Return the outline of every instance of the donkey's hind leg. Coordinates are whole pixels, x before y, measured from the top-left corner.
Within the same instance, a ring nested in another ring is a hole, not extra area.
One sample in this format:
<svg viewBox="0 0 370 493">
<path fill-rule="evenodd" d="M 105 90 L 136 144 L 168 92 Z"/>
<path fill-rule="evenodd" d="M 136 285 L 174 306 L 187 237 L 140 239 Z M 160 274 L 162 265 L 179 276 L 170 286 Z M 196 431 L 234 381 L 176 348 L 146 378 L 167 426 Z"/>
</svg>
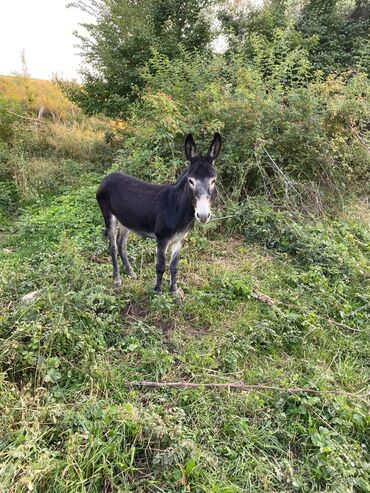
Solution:
<svg viewBox="0 0 370 493">
<path fill-rule="evenodd" d="M 120 223 L 118 223 L 118 237 L 117 239 L 118 251 L 128 276 L 135 279 L 136 275 L 133 270 L 128 259 L 127 252 L 127 240 L 129 232 L 129 229 L 124 226 Z"/>
<path fill-rule="evenodd" d="M 116 237 L 117 231 L 117 221 L 116 217 L 112 214 L 109 219 L 109 221 L 106 220 L 107 227 L 106 231 L 109 239 L 110 245 L 110 251 L 113 269 L 113 278 L 115 287 L 120 287 L 121 283 L 117 258 L 117 251 L 118 253 Z"/>
</svg>

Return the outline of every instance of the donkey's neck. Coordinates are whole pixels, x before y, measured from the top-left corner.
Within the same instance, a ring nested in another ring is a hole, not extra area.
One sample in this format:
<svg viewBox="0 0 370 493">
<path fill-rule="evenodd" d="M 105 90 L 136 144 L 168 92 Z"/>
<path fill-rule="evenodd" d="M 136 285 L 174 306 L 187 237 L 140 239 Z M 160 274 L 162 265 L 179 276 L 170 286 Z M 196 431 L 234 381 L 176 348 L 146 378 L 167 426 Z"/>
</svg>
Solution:
<svg viewBox="0 0 370 493">
<path fill-rule="evenodd" d="M 189 229 L 194 221 L 194 208 L 189 192 L 188 194 L 187 179 L 187 169 L 180 177 L 177 182 L 170 187 L 168 196 L 169 214 L 171 225 L 172 228 L 178 231 Z"/>
</svg>

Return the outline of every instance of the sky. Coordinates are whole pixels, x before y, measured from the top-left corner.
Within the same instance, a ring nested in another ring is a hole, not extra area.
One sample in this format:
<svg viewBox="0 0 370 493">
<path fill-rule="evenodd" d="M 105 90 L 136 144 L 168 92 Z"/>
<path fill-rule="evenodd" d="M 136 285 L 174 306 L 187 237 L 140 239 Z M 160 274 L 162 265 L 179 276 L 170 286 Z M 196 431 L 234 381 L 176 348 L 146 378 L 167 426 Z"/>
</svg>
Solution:
<svg viewBox="0 0 370 493">
<path fill-rule="evenodd" d="M 90 21 L 89 15 L 74 8 L 66 8 L 70 0 L 0 0 L 1 9 L 0 26 L 0 75 L 12 75 L 22 72 L 21 53 L 24 51 L 29 75 L 34 78 L 51 79 L 55 74 L 64 79 L 75 79 L 80 80 L 78 69 L 81 63 L 81 59 L 79 55 L 78 40 L 73 35 L 73 31 L 80 30 L 79 23 Z M 263 0 L 254 0 L 255 4 L 260 4 Z"/>
<path fill-rule="evenodd" d="M 29 75 L 34 78 L 49 79 L 55 74 L 66 79 L 78 78 L 78 68 L 81 62 L 76 45 L 79 41 L 73 35 L 73 31 L 79 28 L 78 23 L 89 21 L 88 15 L 74 8 L 66 8 L 70 0 L 0 0 L 1 7 L 0 26 L 0 75 L 11 75 L 22 72 L 21 53 L 24 49 Z"/>
</svg>

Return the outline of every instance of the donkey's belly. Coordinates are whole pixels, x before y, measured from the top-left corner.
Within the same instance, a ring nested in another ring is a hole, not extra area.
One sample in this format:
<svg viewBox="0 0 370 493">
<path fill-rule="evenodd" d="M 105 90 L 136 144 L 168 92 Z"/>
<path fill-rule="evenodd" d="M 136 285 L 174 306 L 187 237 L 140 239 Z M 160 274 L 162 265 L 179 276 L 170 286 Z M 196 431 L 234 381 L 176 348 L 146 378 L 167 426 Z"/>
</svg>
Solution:
<svg viewBox="0 0 370 493">
<path fill-rule="evenodd" d="M 125 227 L 131 231 L 141 236 L 146 237 L 155 238 L 154 232 L 155 216 L 148 214 L 139 214 L 134 211 L 128 210 L 123 211 L 121 209 L 118 214 L 115 214 L 119 222 Z"/>
<path fill-rule="evenodd" d="M 126 228 L 130 231 L 136 234 L 141 237 L 146 238 L 156 239 L 154 232 L 147 229 L 141 228 L 136 227 L 133 225 L 128 221 L 122 221 L 118 220 L 120 224 Z"/>
<path fill-rule="evenodd" d="M 156 239 L 156 237 L 154 233 L 142 231 L 137 231 L 133 230 L 133 232 L 134 232 L 141 237 L 146 238 Z"/>
</svg>

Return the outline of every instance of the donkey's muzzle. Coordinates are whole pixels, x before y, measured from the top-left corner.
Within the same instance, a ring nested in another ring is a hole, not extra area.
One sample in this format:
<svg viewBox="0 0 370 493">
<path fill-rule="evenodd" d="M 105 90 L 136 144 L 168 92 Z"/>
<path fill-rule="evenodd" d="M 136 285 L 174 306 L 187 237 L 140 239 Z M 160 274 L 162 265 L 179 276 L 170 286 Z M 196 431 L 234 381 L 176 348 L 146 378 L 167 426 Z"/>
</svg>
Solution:
<svg viewBox="0 0 370 493">
<path fill-rule="evenodd" d="M 196 212 L 195 215 L 196 218 L 200 223 L 205 224 L 209 222 L 211 215 L 211 213 L 199 214 L 201 213 Z"/>
<path fill-rule="evenodd" d="M 195 206 L 195 216 L 196 220 L 203 224 L 205 224 L 209 221 L 211 216 L 210 197 L 206 195 L 201 195 L 197 200 Z"/>
</svg>

